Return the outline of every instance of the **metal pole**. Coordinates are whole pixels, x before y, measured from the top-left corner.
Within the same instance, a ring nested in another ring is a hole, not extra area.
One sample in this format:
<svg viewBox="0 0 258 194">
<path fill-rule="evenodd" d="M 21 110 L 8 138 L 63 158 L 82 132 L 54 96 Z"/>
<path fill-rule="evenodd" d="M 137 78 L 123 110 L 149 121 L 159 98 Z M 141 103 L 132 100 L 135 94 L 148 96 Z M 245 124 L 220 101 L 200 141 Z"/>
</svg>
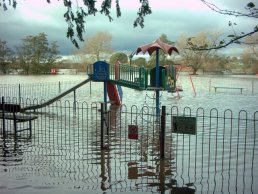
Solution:
<svg viewBox="0 0 258 194">
<path fill-rule="evenodd" d="M 61 84 L 59 80 L 59 93 L 61 93 Z"/>
<path fill-rule="evenodd" d="M 104 103 L 101 103 L 101 150 L 105 149 L 104 140 L 104 135 L 105 137 L 104 130 Z"/>
<path fill-rule="evenodd" d="M 2 106 L 3 111 L 2 109 L 3 123 L 3 138 L 7 137 L 6 136 L 6 135 L 5 131 L 6 133 L 5 128 L 5 104 L 4 97 L 2 97 L 2 104 L 3 108 Z"/>
<path fill-rule="evenodd" d="M 156 51 L 156 115 L 159 115 L 160 114 L 160 110 L 159 103 L 160 105 L 159 92 L 159 48 L 157 48 Z"/>
<path fill-rule="evenodd" d="M 160 157 L 162 160 L 165 156 L 165 136 L 166 120 L 166 106 L 162 106 L 161 122 L 160 138 Z"/>
<path fill-rule="evenodd" d="M 104 107 L 106 112 L 107 108 L 107 83 L 105 80 L 104 85 L 104 99 L 105 107 Z"/>
<path fill-rule="evenodd" d="M 76 90 L 74 90 L 73 94 L 74 92 L 74 104 L 73 109 L 74 107 L 74 113 L 76 113 Z"/>
</svg>

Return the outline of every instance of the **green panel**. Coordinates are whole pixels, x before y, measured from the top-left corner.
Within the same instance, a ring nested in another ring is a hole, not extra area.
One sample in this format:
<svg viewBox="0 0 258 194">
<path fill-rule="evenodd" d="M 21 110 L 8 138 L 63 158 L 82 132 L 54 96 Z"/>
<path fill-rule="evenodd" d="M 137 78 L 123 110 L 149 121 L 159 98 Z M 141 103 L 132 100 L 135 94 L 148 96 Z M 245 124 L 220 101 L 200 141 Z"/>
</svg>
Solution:
<svg viewBox="0 0 258 194">
<path fill-rule="evenodd" d="M 112 83 L 119 84 L 122 86 L 123 86 L 139 90 L 143 90 L 146 89 L 147 85 L 148 74 L 146 75 L 147 70 L 143 67 L 137 67 L 126 65 L 121 64 L 117 66 L 113 65 L 110 65 L 110 80 Z"/>
<path fill-rule="evenodd" d="M 159 69 L 159 87 L 164 87 L 165 85 L 163 84 L 163 80 L 166 76 L 166 72 L 165 68 L 165 67 L 160 66 Z M 156 67 L 155 67 L 151 69 L 150 72 L 150 86 L 152 87 L 156 87 Z M 163 69 L 165 72 L 165 73 L 163 73 Z"/>
<path fill-rule="evenodd" d="M 196 118 L 194 117 L 188 117 L 178 116 L 174 116 L 172 117 L 173 121 L 173 125 L 172 132 L 175 133 L 187 134 L 196 135 Z"/>
</svg>

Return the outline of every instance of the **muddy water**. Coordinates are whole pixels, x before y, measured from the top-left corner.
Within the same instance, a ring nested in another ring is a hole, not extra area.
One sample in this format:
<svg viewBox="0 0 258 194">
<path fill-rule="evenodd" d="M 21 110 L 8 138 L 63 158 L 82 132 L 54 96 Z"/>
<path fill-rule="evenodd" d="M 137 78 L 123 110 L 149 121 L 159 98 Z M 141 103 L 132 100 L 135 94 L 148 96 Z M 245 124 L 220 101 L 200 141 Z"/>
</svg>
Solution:
<svg viewBox="0 0 258 194">
<path fill-rule="evenodd" d="M 99 125 L 99 103 L 91 103 L 103 101 L 103 83 L 92 83 L 86 85 L 76 92 L 76 100 L 80 102 L 87 102 L 88 107 L 84 104 L 79 103 L 77 115 L 74 117 L 73 106 L 74 94 L 70 95 L 64 99 L 65 106 L 57 104 L 51 108 L 42 109 L 38 114 L 39 118 L 34 125 L 33 138 L 29 140 L 20 140 L 16 143 L 12 138 L 1 139 L 0 174 L 0 193 L 84 193 L 223 193 L 257 193 L 258 167 L 257 137 L 253 137 L 258 128 L 258 121 L 246 122 L 245 115 L 240 117 L 244 120 L 230 120 L 225 122 L 223 118 L 218 120 L 216 118 L 198 119 L 196 136 L 177 134 L 172 134 L 167 131 L 165 160 L 159 160 L 158 128 L 154 118 L 148 116 L 149 114 L 135 116 L 125 112 L 135 112 L 134 104 L 139 107 L 146 106 L 151 116 L 151 107 L 155 105 L 152 91 L 139 91 L 123 88 L 123 102 L 126 106 L 121 109 L 113 108 L 111 114 L 111 127 L 108 142 L 108 149 L 101 151 L 100 146 L 99 131 L 96 130 Z M 165 92 L 161 92 L 161 104 L 168 107 L 177 106 L 181 108 L 190 107 L 195 114 L 198 107 L 202 107 L 209 117 L 212 107 L 217 109 L 220 115 L 225 115 L 226 108 L 232 110 L 233 118 L 238 117 L 240 111 L 245 109 L 250 119 L 258 109 L 257 101 L 258 85 L 256 77 L 193 77 L 197 95 L 195 96 L 188 76 L 183 76 L 180 81 L 184 91 L 178 95 Z M 41 98 L 46 98 L 59 92 L 59 84 L 54 85 L 53 83 L 66 81 L 73 82 L 64 86 L 68 88 L 72 85 L 85 79 L 84 75 L 71 76 L 63 75 L 59 76 L 0 76 L 1 84 L 34 83 L 46 83 L 48 90 L 38 85 L 23 97 L 29 97 L 35 93 L 40 93 Z M 141 129 L 139 140 L 135 141 L 128 139 L 127 125 L 137 123 Z M 243 94 L 236 90 L 215 92 L 213 86 L 245 87 Z M 12 91 L 8 91 L 10 95 L 18 93 Z M 171 123 L 168 118 L 167 125 Z"/>
</svg>

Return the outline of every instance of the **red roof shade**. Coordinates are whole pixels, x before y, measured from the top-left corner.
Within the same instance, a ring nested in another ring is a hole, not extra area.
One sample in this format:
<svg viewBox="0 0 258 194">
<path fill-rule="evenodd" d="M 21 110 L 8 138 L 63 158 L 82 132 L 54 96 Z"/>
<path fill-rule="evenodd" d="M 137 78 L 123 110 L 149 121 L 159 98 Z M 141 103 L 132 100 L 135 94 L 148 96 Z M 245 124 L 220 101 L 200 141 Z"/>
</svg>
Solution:
<svg viewBox="0 0 258 194">
<path fill-rule="evenodd" d="M 141 52 L 144 54 L 147 52 L 148 52 L 150 56 L 154 51 L 156 51 L 157 48 L 162 49 L 165 54 L 167 54 L 171 55 L 172 53 L 172 51 L 174 51 L 178 53 L 179 53 L 178 49 L 177 48 L 163 42 L 159 39 L 158 39 L 152 43 L 141 46 L 137 48 L 136 53 L 137 54 Z"/>
</svg>

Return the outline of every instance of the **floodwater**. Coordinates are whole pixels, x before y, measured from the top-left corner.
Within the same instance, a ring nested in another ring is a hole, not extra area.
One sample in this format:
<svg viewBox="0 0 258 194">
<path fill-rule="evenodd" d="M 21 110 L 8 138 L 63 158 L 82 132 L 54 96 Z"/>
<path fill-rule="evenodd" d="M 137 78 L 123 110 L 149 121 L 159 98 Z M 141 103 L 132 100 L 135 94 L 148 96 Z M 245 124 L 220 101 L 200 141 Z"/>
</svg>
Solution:
<svg viewBox="0 0 258 194">
<path fill-rule="evenodd" d="M 108 149 L 101 151 L 99 144 L 99 134 L 95 129 L 98 124 L 99 102 L 103 101 L 103 83 L 88 83 L 73 94 L 68 95 L 64 100 L 66 107 L 56 104 L 51 108 L 45 108 L 38 113 L 39 118 L 34 125 L 33 136 L 31 140 L 20 140 L 16 142 L 12 139 L 0 139 L 0 194 L 41 193 L 145 193 L 171 193 L 175 194 L 184 193 L 258 193 L 258 188 L 256 184 L 258 177 L 258 163 L 257 138 L 258 120 L 253 120 L 258 118 L 258 76 L 193 76 L 196 97 L 189 77 L 185 75 L 179 79 L 178 84 L 182 85 L 183 91 L 179 95 L 165 92 L 161 92 L 161 105 L 168 106 L 167 111 L 170 115 L 170 107 L 176 106 L 182 109 L 189 106 L 195 116 L 199 106 L 207 113 L 208 124 L 205 119 L 198 119 L 197 126 L 197 134 L 193 136 L 169 133 L 166 137 L 166 149 L 165 160 L 160 160 L 158 153 L 156 123 L 145 114 L 135 117 L 131 114 L 121 113 L 116 109 L 111 110 L 111 129 L 109 139 Z M 0 84 L 13 84 L 7 89 L 2 86 L 1 95 L 18 98 L 17 84 L 21 84 L 22 88 L 21 92 L 22 98 L 29 98 L 48 99 L 85 79 L 85 75 L 14 76 L 0 76 Z M 135 111 L 135 105 L 142 111 L 141 107 L 147 107 L 148 112 L 155 104 L 154 91 L 139 91 L 123 87 L 123 103 L 127 106 L 121 110 Z M 139 140 L 128 140 L 126 129 L 127 125 L 136 122 L 142 127 Z M 93 109 L 97 106 L 93 113 L 88 113 L 88 108 L 83 108 L 83 104 L 78 107 L 78 114 L 74 116 L 72 105 L 74 100 L 85 103 Z M 236 90 L 220 90 L 215 93 L 213 86 L 244 87 L 243 94 Z M 229 109 L 233 119 L 239 116 L 244 119 L 224 121 Z M 216 119 L 209 117 L 214 111 L 220 113 Z M 24 85 L 34 84 L 29 90 Z M 166 122 L 169 128 L 171 120 Z M 222 114 L 223 118 L 219 118 Z"/>
<path fill-rule="evenodd" d="M 170 106 L 175 106 L 196 108 L 201 107 L 207 109 L 218 108 L 216 109 L 223 110 L 230 109 L 236 112 L 243 110 L 250 112 L 254 112 L 258 110 L 257 100 L 258 90 L 258 76 L 229 75 L 221 76 L 193 76 L 193 87 L 191 83 L 190 77 L 186 75 L 180 75 L 177 85 L 181 85 L 183 89 L 183 92 L 179 92 L 179 95 L 160 91 L 161 105 Z M 87 78 L 87 75 L 65 75 L 19 76 L 15 75 L 11 76 L 0 75 L 0 80 L 2 96 L 18 97 L 18 84 L 21 84 L 21 97 L 25 99 L 27 98 L 34 99 L 34 98 L 46 100 L 57 95 L 60 92 L 62 92 Z M 154 100 L 155 96 L 153 91 L 139 91 L 132 89 L 123 87 L 123 103 L 129 106 L 133 105 L 142 106 L 155 106 Z M 82 87 L 82 89 L 76 92 L 76 101 L 97 102 L 103 101 L 103 82 L 91 82 Z M 243 88 L 243 94 L 240 95 L 240 90 L 234 89 L 230 90 L 220 89 L 215 93 L 214 86 L 238 88 Z M 74 94 L 72 93 L 65 98 L 74 101 Z M 2 86 L 6 83 L 9 89 Z"/>
</svg>

